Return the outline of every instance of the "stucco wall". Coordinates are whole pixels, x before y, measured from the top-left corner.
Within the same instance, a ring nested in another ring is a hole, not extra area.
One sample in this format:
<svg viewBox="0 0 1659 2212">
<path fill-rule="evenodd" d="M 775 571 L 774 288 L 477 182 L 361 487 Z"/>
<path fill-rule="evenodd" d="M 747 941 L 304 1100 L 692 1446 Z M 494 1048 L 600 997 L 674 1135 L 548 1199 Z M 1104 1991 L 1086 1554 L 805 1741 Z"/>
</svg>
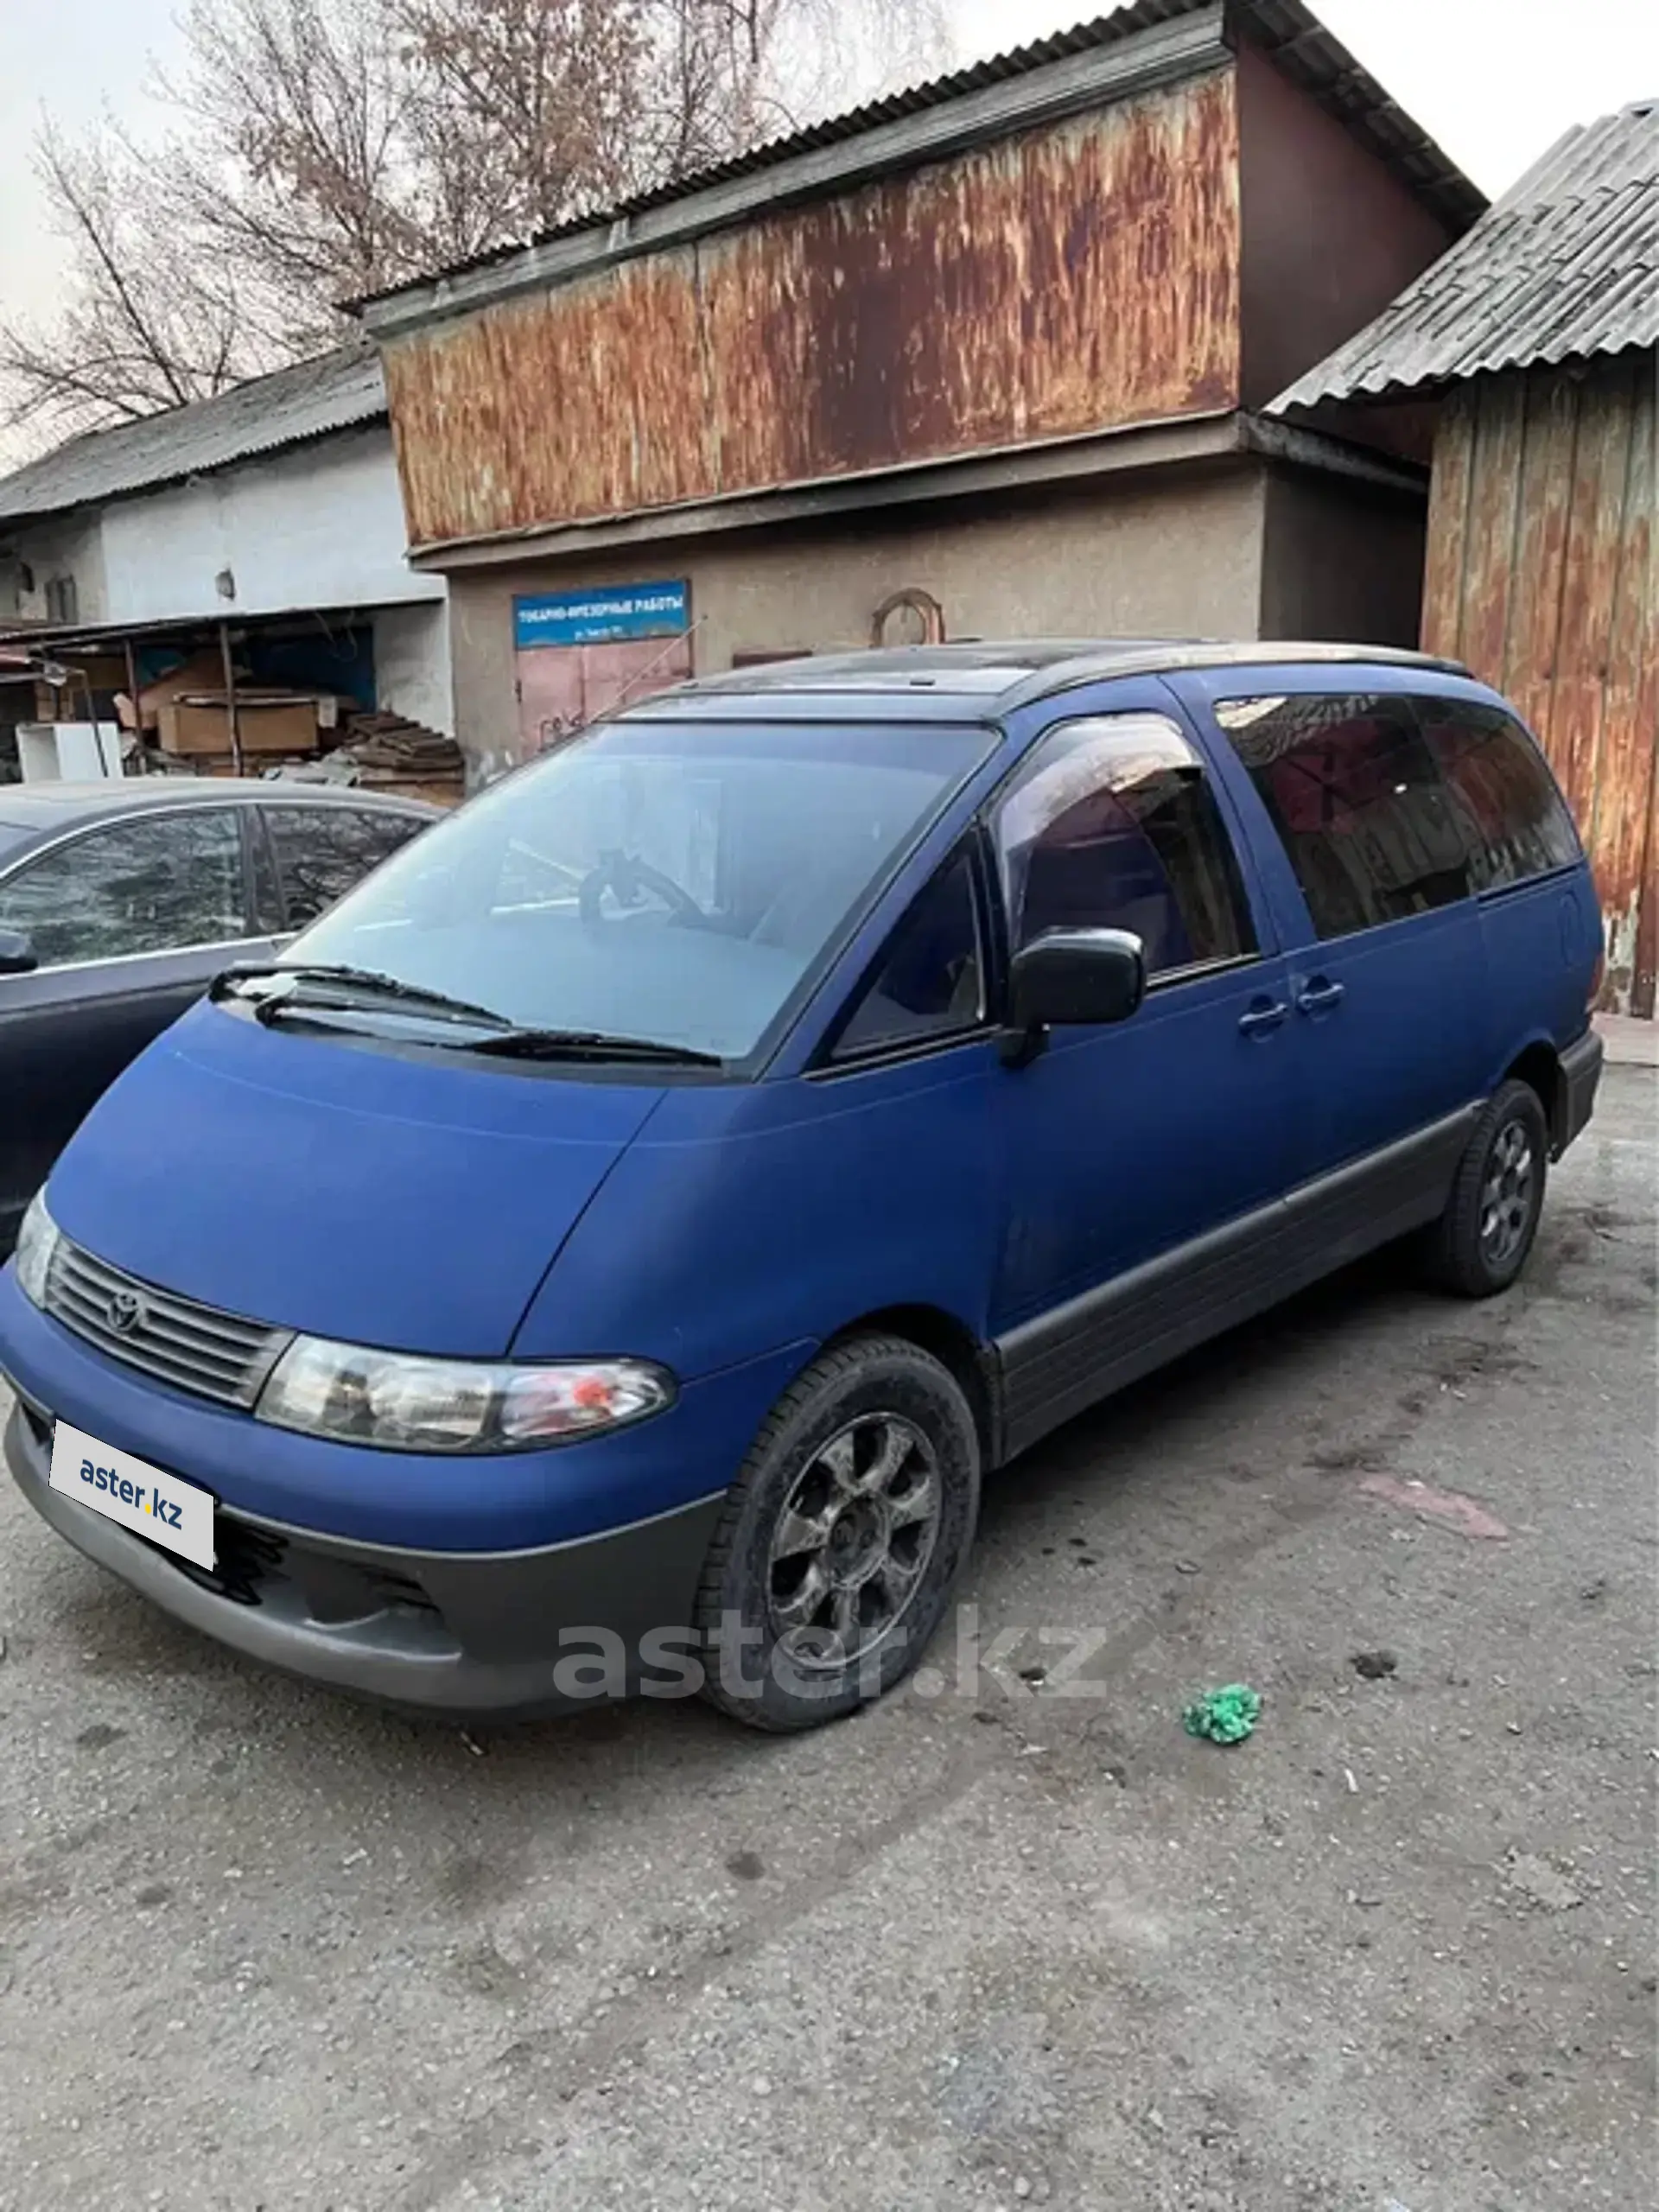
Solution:
<svg viewBox="0 0 1659 2212">
<path fill-rule="evenodd" d="M 1426 500 L 1306 470 L 1275 470 L 1268 477 L 1261 635 L 1415 646 L 1418 641 L 1426 525 Z"/>
<path fill-rule="evenodd" d="M 475 775 L 492 773 L 518 754 L 511 603 L 515 594 L 681 576 L 690 581 L 696 672 L 728 669 L 736 653 L 868 645 L 873 612 L 891 592 L 918 586 L 942 602 L 949 636 L 1255 634 L 1262 599 L 1262 472 L 1252 462 L 1226 469 L 1009 504 L 931 510 L 927 519 L 861 516 L 810 532 L 747 533 L 679 543 L 658 557 L 647 549 L 599 558 L 455 570 L 450 577 L 457 732 Z"/>
<path fill-rule="evenodd" d="M 406 563 L 404 519 L 389 428 L 380 424 L 108 505 L 101 516 L 105 597 L 101 620 L 133 621 L 363 606 L 442 598 L 442 580 L 413 571 Z M 215 578 L 228 569 L 234 582 L 234 597 L 222 596 Z"/>
</svg>

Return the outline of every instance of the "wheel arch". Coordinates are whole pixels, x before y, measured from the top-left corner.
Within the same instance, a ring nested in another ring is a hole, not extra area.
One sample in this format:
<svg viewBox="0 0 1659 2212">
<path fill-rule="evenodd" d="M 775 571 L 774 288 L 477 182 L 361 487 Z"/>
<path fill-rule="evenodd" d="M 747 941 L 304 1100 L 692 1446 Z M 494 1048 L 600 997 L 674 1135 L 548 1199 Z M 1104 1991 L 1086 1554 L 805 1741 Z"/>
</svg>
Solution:
<svg viewBox="0 0 1659 2212">
<path fill-rule="evenodd" d="M 1565 1085 L 1558 1052 L 1553 1044 L 1541 1038 L 1530 1041 L 1511 1061 L 1500 1080 L 1519 1080 L 1533 1090 L 1541 1100 L 1550 1139 L 1552 1154 L 1558 1156 L 1564 1142 L 1566 1101 Z"/>
<path fill-rule="evenodd" d="M 827 1350 L 859 1336 L 879 1334 L 902 1338 L 940 1362 L 962 1389 L 973 1414 L 985 1468 L 998 1464 L 1001 1427 L 999 1372 L 994 1354 L 961 1318 L 938 1306 L 911 1302 L 874 1309 L 848 1322 L 824 1342 Z"/>
</svg>

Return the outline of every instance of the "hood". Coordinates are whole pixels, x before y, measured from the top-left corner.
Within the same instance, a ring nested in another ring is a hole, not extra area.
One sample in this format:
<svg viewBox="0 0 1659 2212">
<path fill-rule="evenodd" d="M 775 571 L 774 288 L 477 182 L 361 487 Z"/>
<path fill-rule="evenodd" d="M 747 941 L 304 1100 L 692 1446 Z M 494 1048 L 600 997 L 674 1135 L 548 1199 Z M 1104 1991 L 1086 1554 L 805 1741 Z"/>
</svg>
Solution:
<svg viewBox="0 0 1659 2212">
<path fill-rule="evenodd" d="M 148 1281 L 235 1313 L 323 1336 L 392 1348 L 481 1357 L 504 1354 L 547 1268 L 611 1167 L 663 1096 L 655 1084 L 572 1079 L 543 1068 L 489 1070 L 418 1052 L 372 1051 L 292 1029 L 271 1029 L 203 1001 L 134 1061 L 94 1109 L 51 1173 L 50 1207 L 63 1230 L 94 1254 Z"/>
</svg>

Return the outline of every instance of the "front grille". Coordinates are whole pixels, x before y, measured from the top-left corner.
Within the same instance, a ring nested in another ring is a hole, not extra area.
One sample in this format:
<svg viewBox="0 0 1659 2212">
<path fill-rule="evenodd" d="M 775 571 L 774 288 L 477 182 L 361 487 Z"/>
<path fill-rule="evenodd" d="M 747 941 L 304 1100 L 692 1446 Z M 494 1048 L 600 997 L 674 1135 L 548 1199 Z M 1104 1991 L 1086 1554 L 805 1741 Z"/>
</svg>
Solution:
<svg viewBox="0 0 1659 2212">
<path fill-rule="evenodd" d="M 237 1316 L 154 1286 L 93 1256 L 61 1236 L 52 1257 L 46 1288 L 45 1310 L 67 1328 L 105 1354 L 181 1390 L 245 1409 L 252 1407 L 276 1360 L 291 1339 L 290 1332 Z"/>
</svg>

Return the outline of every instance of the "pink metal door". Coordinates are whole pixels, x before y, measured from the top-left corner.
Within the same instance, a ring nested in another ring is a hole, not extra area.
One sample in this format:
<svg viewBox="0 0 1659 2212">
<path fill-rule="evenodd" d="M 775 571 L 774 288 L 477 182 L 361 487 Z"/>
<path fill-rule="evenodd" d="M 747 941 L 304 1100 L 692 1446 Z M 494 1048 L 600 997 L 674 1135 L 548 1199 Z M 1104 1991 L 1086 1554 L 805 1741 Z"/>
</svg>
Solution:
<svg viewBox="0 0 1659 2212">
<path fill-rule="evenodd" d="M 516 652 L 522 757 L 551 749 L 603 713 L 677 683 L 693 672 L 690 635 L 583 645 L 526 647 Z"/>
</svg>

